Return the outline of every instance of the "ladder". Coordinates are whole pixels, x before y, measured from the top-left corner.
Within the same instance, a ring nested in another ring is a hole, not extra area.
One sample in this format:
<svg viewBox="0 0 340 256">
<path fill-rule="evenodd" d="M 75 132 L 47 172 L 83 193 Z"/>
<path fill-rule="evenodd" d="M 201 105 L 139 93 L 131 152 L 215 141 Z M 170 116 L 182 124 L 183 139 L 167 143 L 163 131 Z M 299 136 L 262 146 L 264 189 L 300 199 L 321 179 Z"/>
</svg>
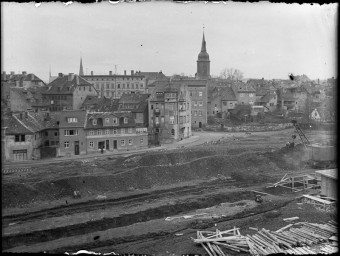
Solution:
<svg viewBox="0 0 340 256">
<path fill-rule="evenodd" d="M 311 143 L 309 141 L 297 123 L 297 121 L 296 120 L 292 120 L 292 123 L 296 130 L 301 140 L 305 147 Z"/>
</svg>

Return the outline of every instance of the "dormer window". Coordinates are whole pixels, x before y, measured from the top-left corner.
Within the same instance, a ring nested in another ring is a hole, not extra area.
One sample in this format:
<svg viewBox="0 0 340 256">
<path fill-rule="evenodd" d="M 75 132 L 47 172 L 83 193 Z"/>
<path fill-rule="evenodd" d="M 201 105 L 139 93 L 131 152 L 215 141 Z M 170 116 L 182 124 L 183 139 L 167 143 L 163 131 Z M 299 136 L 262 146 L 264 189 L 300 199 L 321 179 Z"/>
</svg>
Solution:
<svg viewBox="0 0 340 256">
<path fill-rule="evenodd" d="M 105 118 L 105 124 L 109 124 L 109 118 Z"/>
<path fill-rule="evenodd" d="M 127 124 L 128 122 L 128 118 L 125 117 L 124 120 L 124 124 Z"/>
<path fill-rule="evenodd" d="M 93 119 L 92 122 L 93 125 L 97 125 L 97 120 L 95 119 Z"/>
<path fill-rule="evenodd" d="M 70 117 L 67 119 L 68 123 L 77 123 L 77 118 L 75 117 Z"/>
<path fill-rule="evenodd" d="M 113 118 L 113 124 L 117 124 L 117 118 Z"/>
</svg>

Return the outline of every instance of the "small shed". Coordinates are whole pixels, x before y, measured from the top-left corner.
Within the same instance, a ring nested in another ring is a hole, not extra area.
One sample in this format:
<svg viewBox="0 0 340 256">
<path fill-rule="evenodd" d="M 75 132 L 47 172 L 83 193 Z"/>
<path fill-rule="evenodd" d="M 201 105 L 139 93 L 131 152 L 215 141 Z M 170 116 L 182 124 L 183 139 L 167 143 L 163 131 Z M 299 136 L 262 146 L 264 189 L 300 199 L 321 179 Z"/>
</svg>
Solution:
<svg viewBox="0 0 340 256">
<path fill-rule="evenodd" d="M 319 174 L 321 177 L 321 195 L 331 198 L 337 199 L 337 169 L 328 169 L 324 170 L 316 171 L 316 175 L 318 176 Z"/>
</svg>

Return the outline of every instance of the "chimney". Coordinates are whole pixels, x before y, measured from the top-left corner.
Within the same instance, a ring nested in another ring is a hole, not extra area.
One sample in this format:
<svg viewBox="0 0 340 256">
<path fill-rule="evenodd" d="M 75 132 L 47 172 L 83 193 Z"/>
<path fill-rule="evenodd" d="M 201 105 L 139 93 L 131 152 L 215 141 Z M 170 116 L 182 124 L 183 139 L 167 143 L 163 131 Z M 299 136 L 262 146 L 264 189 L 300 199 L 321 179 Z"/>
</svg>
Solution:
<svg viewBox="0 0 340 256">
<path fill-rule="evenodd" d="M 74 74 L 73 73 L 69 73 L 68 76 L 68 81 L 72 81 L 74 78 Z"/>
<path fill-rule="evenodd" d="M 126 70 L 124 70 L 124 74 L 126 77 Z"/>
<path fill-rule="evenodd" d="M 28 73 L 25 71 L 23 71 L 22 74 L 25 75 Z"/>
<path fill-rule="evenodd" d="M 134 74 L 134 70 L 131 70 L 131 76 L 135 75 Z"/>
<path fill-rule="evenodd" d="M 109 75 L 112 76 L 112 71 L 109 71 Z"/>
<path fill-rule="evenodd" d="M 91 76 L 93 76 L 93 71 L 91 71 Z"/>
<path fill-rule="evenodd" d="M 25 118 L 28 118 L 28 112 L 27 111 L 23 112 L 25 113 Z"/>
<path fill-rule="evenodd" d="M 14 71 L 11 71 L 10 74 L 13 75 L 14 75 Z"/>
<path fill-rule="evenodd" d="M 59 73 L 58 76 L 59 77 L 63 77 L 63 73 Z"/>
</svg>

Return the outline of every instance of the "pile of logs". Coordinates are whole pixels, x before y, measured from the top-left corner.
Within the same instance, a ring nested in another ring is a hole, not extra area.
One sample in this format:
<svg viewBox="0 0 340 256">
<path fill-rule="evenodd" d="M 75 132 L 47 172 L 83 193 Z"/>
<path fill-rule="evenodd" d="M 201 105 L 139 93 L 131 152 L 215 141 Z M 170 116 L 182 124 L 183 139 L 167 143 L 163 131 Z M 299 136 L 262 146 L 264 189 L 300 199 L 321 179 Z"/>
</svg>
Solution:
<svg viewBox="0 0 340 256">
<path fill-rule="evenodd" d="M 225 231 L 220 231 L 216 229 L 216 232 L 208 231 L 197 231 L 197 239 L 192 239 L 196 243 L 201 244 L 210 256 L 214 256 L 225 255 L 219 246 L 237 252 L 247 252 L 253 255 L 265 255 L 279 253 L 299 255 L 304 254 L 317 254 L 311 246 L 327 243 L 332 240 L 337 244 L 337 224 L 333 221 L 331 221 L 326 224 L 318 224 L 303 222 L 288 225 L 276 231 L 272 231 L 262 228 L 261 230 L 257 230 L 256 234 L 244 236 L 240 234 L 239 229 L 235 227 L 233 229 Z M 327 247 L 323 247 L 322 252 L 329 252 L 333 250 L 331 244 Z"/>
<path fill-rule="evenodd" d="M 217 229 L 214 233 L 214 231 L 197 231 L 197 239 L 192 238 L 193 242 L 201 245 L 210 256 L 226 256 L 220 247 L 226 248 L 233 251 L 238 252 L 245 252 L 249 253 L 249 248 L 245 237 L 241 235 L 238 228 L 234 227 L 233 229 L 225 231 L 221 231 Z"/>
</svg>

